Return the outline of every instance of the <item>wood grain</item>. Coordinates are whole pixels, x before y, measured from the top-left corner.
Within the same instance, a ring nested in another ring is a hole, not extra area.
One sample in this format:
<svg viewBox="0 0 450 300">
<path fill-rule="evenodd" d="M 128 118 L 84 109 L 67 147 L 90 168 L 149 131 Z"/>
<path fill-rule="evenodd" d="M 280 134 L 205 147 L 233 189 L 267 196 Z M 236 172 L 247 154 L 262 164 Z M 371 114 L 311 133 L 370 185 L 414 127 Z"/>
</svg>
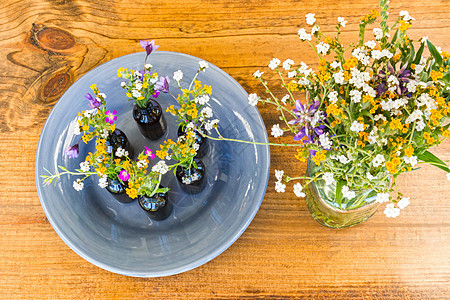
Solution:
<svg viewBox="0 0 450 300">
<path fill-rule="evenodd" d="M 194 270 L 170 277 L 150 279 L 130 278 L 105 271 L 85 261 L 66 246 L 47 221 L 38 199 L 34 174 L 35 153 L 41 129 L 52 107 L 67 88 L 83 74 L 102 63 L 123 55 L 139 51 L 138 39 L 154 38 L 163 50 L 182 52 L 202 58 L 225 70 L 249 92 L 264 92 L 251 75 L 257 69 L 266 71 L 270 58 L 302 60 L 313 67 L 317 66 L 312 52 L 300 42 L 296 34 L 299 27 L 305 26 L 304 14 L 314 12 L 323 31 L 332 33 L 338 16 L 345 16 L 349 22 L 342 35 L 344 43 L 356 38 L 359 19 L 371 9 L 377 8 L 377 1 L 339 1 L 323 0 L 301 1 L 224 1 L 162 1 L 2 0 L 0 6 L 0 298 L 36 299 L 137 298 L 228 298 L 267 299 L 294 298 L 341 299 L 450 299 L 450 186 L 443 172 L 428 166 L 399 178 L 399 188 L 410 197 L 412 204 L 395 220 L 386 219 L 381 211 L 363 225 L 343 230 L 330 230 L 316 223 L 310 215 L 304 199 L 295 199 L 292 194 L 275 194 L 273 174 L 261 208 L 250 226 L 238 241 L 216 259 Z M 412 38 L 427 36 L 443 49 L 450 49 L 450 5 L 448 0 L 392 0 L 390 6 L 394 18 L 400 10 L 408 10 L 416 20 L 409 33 Z M 272 169 L 289 169 L 293 173 L 304 173 L 305 165 L 293 163 L 293 150 L 272 148 Z M 278 121 L 271 108 L 262 106 L 260 110 L 268 129 Z M 450 141 L 432 151 L 444 159 L 450 160 Z M 273 79 L 268 83 L 281 93 Z"/>
</svg>

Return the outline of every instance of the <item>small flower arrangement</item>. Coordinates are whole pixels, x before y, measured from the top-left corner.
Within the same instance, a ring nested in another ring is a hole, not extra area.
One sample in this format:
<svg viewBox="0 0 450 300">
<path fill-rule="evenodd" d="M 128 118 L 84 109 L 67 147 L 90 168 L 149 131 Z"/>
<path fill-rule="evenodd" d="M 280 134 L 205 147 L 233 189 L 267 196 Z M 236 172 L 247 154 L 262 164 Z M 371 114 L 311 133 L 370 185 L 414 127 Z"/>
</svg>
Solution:
<svg viewBox="0 0 450 300">
<path fill-rule="evenodd" d="M 199 68 L 194 77 L 187 88 L 183 88 L 180 83 L 183 77 L 183 72 L 179 70 L 173 73 L 173 78 L 177 83 L 181 93 L 176 97 L 171 94 L 174 99 L 178 102 L 178 109 L 173 104 L 167 108 L 167 111 L 178 118 L 178 123 L 185 131 L 188 129 L 199 129 L 203 127 L 209 131 L 219 123 L 218 119 L 210 120 L 213 116 L 213 110 L 207 105 L 210 99 L 212 92 L 211 86 L 205 84 L 203 85 L 197 78 L 200 72 L 205 72 L 209 67 L 208 63 L 204 61 L 199 61 Z"/>
<path fill-rule="evenodd" d="M 196 168 L 197 167 L 194 159 L 200 146 L 196 142 L 195 136 L 193 131 L 189 130 L 185 135 L 179 136 L 176 143 L 170 139 L 166 140 L 163 144 L 160 145 L 160 150 L 156 151 L 156 155 L 164 162 L 164 160 L 174 160 L 176 163 L 167 167 L 167 171 L 172 170 L 175 172 L 177 167 L 182 167 L 189 171 L 192 167 Z"/>
<path fill-rule="evenodd" d="M 117 119 L 117 111 L 109 111 L 106 107 L 106 95 L 100 92 L 95 83 L 91 87 L 94 93 L 95 97 L 88 93 L 84 96 L 89 102 L 89 106 L 91 109 L 80 112 L 77 119 L 71 125 L 73 133 L 76 135 L 83 133 L 82 138 L 74 145 L 66 149 L 65 153 L 71 158 L 77 158 L 79 154 L 79 143 L 82 139 L 86 143 L 93 139 L 96 136 L 106 139 L 109 135 L 109 134 L 115 130 L 115 125 L 114 123 Z"/>
<path fill-rule="evenodd" d="M 416 41 L 406 33 L 414 20 L 407 11 L 402 11 L 393 25 L 388 26 L 388 1 L 381 0 L 381 25 L 372 29 L 374 39 L 365 40 L 366 26 L 375 22 L 379 14 L 374 10 L 360 21 L 359 41 L 347 47 L 340 42 L 339 35 L 347 23 L 342 17 L 338 19 L 336 36 L 327 36 L 315 22 L 314 14 L 306 14 L 306 23 L 312 26 L 311 33 L 303 28 L 298 31 L 299 38 L 313 47 L 319 60 L 319 68 L 315 71 L 303 62 L 296 65 L 291 58 L 282 62 L 277 57 L 270 61 L 269 68 L 279 75 L 282 87 L 286 89 L 286 96 L 278 97 L 272 93 L 259 69 L 253 74 L 264 86 L 270 98 L 264 99 L 255 94 L 249 94 L 249 105 L 269 103 L 276 106 L 284 123 L 284 127 L 277 124 L 272 127 L 271 134 L 276 138 L 283 136 L 286 131 L 292 134 L 298 148 L 296 158 L 304 163 L 310 157 L 317 170 L 311 177 L 303 176 L 293 178 L 285 176 L 283 171 L 276 170 L 276 192 L 285 192 L 287 182 L 294 180 L 304 180 L 304 184 L 320 182 L 333 188 L 334 204 L 337 208 L 349 210 L 366 205 L 365 199 L 356 196 L 363 191 L 370 190 L 377 203 L 389 202 L 385 210 L 386 217 L 396 217 L 410 201 L 399 192 L 397 199 L 391 196 L 398 175 L 412 170 L 422 163 L 429 163 L 445 171 L 449 180 L 450 169 L 445 163 L 428 151 L 430 147 L 437 145 L 450 136 L 448 120 L 450 112 L 449 104 L 450 92 L 449 54 L 438 49 L 425 37 Z M 305 197 L 301 183 L 295 183 L 293 192 L 299 197 Z M 431 53 L 429 57 L 423 56 L 425 48 Z M 297 100 L 304 94 L 307 101 Z M 314 46 L 311 42 L 313 37 L 317 41 Z"/>
<path fill-rule="evenodd" d="M 72 172 L 63 166 L 59 166 L 60 172 L 53 174 L 46 170 L 50 175 L 41 175 L 44 179 L 44 184 L 48 185 L 54 181 L 56 182 L 62 175 L 83 176 L 73 182 L 73 186 L 75 190 L 80 191 L 84 188 L 84 180 L 92 175 L 96 175 L 100 177 L 99 182 L 99 186 L 104 189 L 107 185 L 107 179 L 116 180 L 117 178 L 122 179 L 121 175 L 126 168 L 130 163 L 127 150 L 121 147 L 115 149 L 107 144 L 107 139 L 116 128 L 114 123 L 117 119 L 117 112 L 108 110 L 106 106 L 106 95 L 100 92 L 95 84 L 91 85 L 95 98 L 89 93 L 85 95 L 85 99 L 89 101 L 90 110 L 83 111 L 78 114 L 78 118 L 72 123 L 72 130 L 76 136 L 83 133 L 82 138 L 74 145 L 65 150 L 65 154 L 70 158 L 78 158 L 79 154 L 79 144 L 82 139 L 86 144 L 90 141 L 95 138 L 95 153 L 89 152 L 84 161 L 80 163 L 80 168 Z"/>
<path fill-rule="evenodd" d="M 122 182 L 127 184 L 126 193 L 132 200 L 140 196 L 144 196 L 151 197 L 158 193 L 166 193 L 170 188 L 164 188 L 160 186 L 161 179 L 163 174 L 167 173 L 168 169 L 164 161 L 160 161 L 153 166 L 151 171 L 147 174 L 147 169 L 149 162 L 149 157 L 151 160 L 155 159 L 155 155 L 151 149 L 145 146 L 145 150 L 140 153 L 136 161 L 127 160 L 126 165 L 121 164 L 123 169 L 119 175 L 119 178 Z M 117 160 L 116 163 L 120 163 Z"/>
<path fill-rule="evenodd" d="M 148 40 L 141 40 L 140 42 L 141 46 L 146 50 L 146 56 L 143 70 L 135 70 L 122 67 L 117 70 L 117 76 L 127 80 L 121 82 L 121 87 L 127 91 L 126 95 L 130 100 L 134 100 L 137 105 L 142 108 L 146 108 L 149 101 L 150 101 L 150 97 L 157 98 L 162 90 L 164 90 L 165 82 L 164 83 L 165 77 L 158 78 L 158 74 L 151 71 L 153 67 L 151 64 L 147 63 L 148 56 L 155 50 L 159 49 L 159 45 L 155 45 L 153 39 L 150 43 Z"/>
</svg>

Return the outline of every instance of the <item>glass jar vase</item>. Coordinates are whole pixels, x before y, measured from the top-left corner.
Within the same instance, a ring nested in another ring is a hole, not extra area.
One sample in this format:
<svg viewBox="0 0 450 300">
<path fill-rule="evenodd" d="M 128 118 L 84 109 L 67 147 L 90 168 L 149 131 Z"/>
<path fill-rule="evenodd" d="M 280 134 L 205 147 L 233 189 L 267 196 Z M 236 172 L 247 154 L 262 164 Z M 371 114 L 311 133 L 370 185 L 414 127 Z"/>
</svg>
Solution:
<svg viewBox="0 0 450 300">
<path fill-rule="evenodd" d="M 322 225 L 332 228 L 343 228 L 353 226 L 365 221 L 375 214 L 381 204 L 375 201 L 377 193 L 373 189 L 359 190 L 355 190 L 356 196 L 344 204 L 340 204 L 335 201 L 336 195 L 336 184 L 326 185 L 325 181 L 321 179 L 312 182 L 305 188 L 306 202 L 313 218 Z M 310 158 L 307 165 L 307 176 L 312 177 L 321 170 L 321 166 L 316 166 Z"/>
</svg>

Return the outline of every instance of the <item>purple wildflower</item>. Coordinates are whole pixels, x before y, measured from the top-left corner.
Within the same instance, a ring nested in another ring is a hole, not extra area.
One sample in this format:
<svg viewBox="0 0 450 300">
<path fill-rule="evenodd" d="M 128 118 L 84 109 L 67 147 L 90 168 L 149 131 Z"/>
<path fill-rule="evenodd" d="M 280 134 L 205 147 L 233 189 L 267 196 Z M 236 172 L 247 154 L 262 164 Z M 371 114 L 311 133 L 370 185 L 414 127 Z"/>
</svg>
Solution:
<svg viewBox="0 0 450 300">
<path fill-rule="evenodd" d="M 158 97 L 160 93 L 160 91 L 154 91 L 154 93 L 152 95 L 153 98 L 158 98 Z"/>
<path fill-rule="evenodd" d="M 129 171 L 123 170 L 119 173 L 118 178 L 124 182 L 128 180 L 130 177 L 129 173 L 127 172 Z"/>
<path fill-rule="evenodd" d="M 106 118 L 105 117 L 105 122 L 110 124 L 112 125 L 117 119 L 117 111 L 115 110 L 112 112 L 110 112 L 109 110 L 105 112 Z"/>
<path fill-rule="evenodd" d="M 92 108 L 97 108 L 101 106 L 101 103 L 98 98 L 96 98 L 92 97 L 88 92 L 85 96 L 86 99 L 90 102 L 89 105 Z"/>
<path fill-rule="evenodd" d="M 322 135 L 325 131 L 326 126 L 324 125 L 324 121 L 327 116 L 322 113 L 316 114 L 321 101 L 315 101 L 307 108 L 297 99 L 295 103 L 295 107 L 293 110 L 294 114 L 299 118 L 287 122 L 291 125 L 300 124 L 301 126 L 299 131 L 295 135 L 293 139 L 296 141 L 302 140 L 306 135 L 309 139 L 304 142 L 306 143 L 310 143 L 314 142 L 314 138 L 317 134 L 317 136 Z"/>
<path fill-rule="evenodd" d="M 399 71 L 396 71 L 394 67 L 388 61 L 387 66 L 387 74 L 384 70 L 379 70 L 377 75 L 383 81 L 378 85 L 376 89 L 378 96 L 382 96 L 387 90 L 387 80 L 390 75 L 394 75 L 398 79 L 399 83 L 396 91 L 398 95 L 405 95 L 408 91 L 405 85 L 410 81 L 409 77 L 411 76 L 411 71 L 406 69 L 409 63 L 404 64 Z M 406 95 L 409 97 L 411 95 Z"/>
<path fill-rule="evenodd" d="M 146 150 L 145 149 L 145 154 L 150 156 L 150 157 L 152 160 L 155 159 L 155 155 L 151 149 L 146 146 L 144 146 Z"/>
<path fill-rule="evenodd" d="M 155 44 L 154 40 L 150 41 L 150 43 L 148 39 L 146 40 L 140 40 L 140 44 L 142 48 L 144 48 L 146 50 L 147 56 L 151 54 L 151 52 L 158 49 L 159 47 L 159 45 L 155 45 Z"/>
<path fill-rule="evenodd" d="M 168 76 L 163 76 L 161 77 L 160 77 L 158 82 L 156 82 L 154 87 L 156 91 L 160 91 L 164 93 L 168 93 L 169 91 L 169 86 L 170 80 Z"/>
<path fill-rule="evenodd" d="M 78 143 L 66 149 L 65 154 L 70 158 L 78 158 L 79 154 L 79 145 Z"/>
</svg>

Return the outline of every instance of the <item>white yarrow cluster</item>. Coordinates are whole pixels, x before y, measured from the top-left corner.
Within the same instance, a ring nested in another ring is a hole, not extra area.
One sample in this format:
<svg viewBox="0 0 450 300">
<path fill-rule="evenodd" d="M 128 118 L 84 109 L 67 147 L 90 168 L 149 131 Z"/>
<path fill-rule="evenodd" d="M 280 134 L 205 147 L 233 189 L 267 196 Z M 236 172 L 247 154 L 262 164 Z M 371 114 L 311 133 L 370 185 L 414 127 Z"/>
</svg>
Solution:
<svg viewBox="0 0 450 300">
<path fill-rule="evenodd" d="M 307 195 L 303 192 L 303 188 L 301 184 L 300 183 L 296 183 L 295 185 L 294 183 L 293 190 L 295 195 L 300 198 L 300 197 L 304 197 Z"/>
<path fill-rule="evenodd" d="M 351 125 L 350 130 L 357 133 L 364 131 L 364 124 L 361 123 L 355 120 L 356 121 L 353 121 Z"/>
<path fill-rule="evenodd" d="M 204 123 L 205 128 L 209 133 L 219 122 L 219 120 L 217 119 L 213 119 L 215 120 L 208 121 Z"/>
<path fill-rule="evenodd" d="M 118 157 L 128 156 L 129 155 L 128 151 L 127 151 L 121 147 L 119 147 L 116 151 L 115 155 Z"/>
<path fill-rule="evenodd" d="M 199 64 L 201 70 L 205 72 L 208 67 L 209 69 L 209 64 L 205 61 L 200 61 Z"/>
<path fill-rule="evenodd" d="M 374 49 L 376 46 L 376 41 L 370 40 L 366 42 L 365 41 L 364 45 L 369 48 L 372 49 Z"/>
<path fill-rule="evenodd" d="M 354 199 L 352 198 L 356 197 L 356 195 L 354 191 L 349 190 L 349 187 L 346 185 L 345 184 L 342 188 L 342 193 L 343 197 L 348 199 L 349 200 Z"/>
<path fill-rule="evenodd" d="M 162 175 L 167 173 L 169 169 L 164 160 L 160 161 L 152 167 L 152 171 L 155 172 L 162 174 Z"/>
<path fill-rule="evenodd" d="M 410 157 L 404 156 L 403 159 L 404 160 L 406 164 L 410 164 L 412 166 L 410 167 L 415 167 L 417 164 L 418 163 L 417 156 L 414 156 L 414 155 Z"/>
<path fill-rule="evenodd" d="M 344 84 L 345 82 L 344 72 L 342 70 L 336 73 L 333 73 L 333 78 L 337 84 Z"/>
<path fill-rule="evenodd" d="M 351 101 L 355 103 L 357 103 L 361 102 L 362 97 L 362 93 L 360 91 L 356 90 L 351 90 L 350 93 Z"/>
<path fill-rule="evenodd" d="M 149 164 L 144 160 L 139 160 L 137 163 L 137 167 L 140 168 L 144 168 Z"/>
<path fill-rule="evenodd" d="M 384 211 L 386 217 L 390 218 L 394 218 L 398 216 L 399 216 L 401 209 L 403 209 L 407 207 L 410 203 L 410 198 L 408 197 L 402 197 L 398 202 L 396 208 L 394 203 L 388 203 Z"/>
<path fill-rule="evenodd" d="M 300 28 L 298 31 L 299 38 L 304 41 L 306 40 L 311 41 L 312 39 L 311 34 L 308 34 L 304 28 Z"/>
<path fill-rule="evenodd" d="M 338 100 L 338 92 L 336 91 L 331 91 L 328 95 L 328 97 L 331 103 L 333 104 L 337 102 Z"/>
<path fill-rule="evenodd" d="M 259 98 L 256 93 L 251 93 L 248 97 L 249 104 L 252 106 L 256 106 L 259 100 Z"/>
<path fill-rule="evenodd" d="M 275 126 L 274 124 L 271 130 L 271 135 L 274 137 L 279 137 L 283 136 L 284 131 L 279 126 L 279 124 L 275 124 Z"/>
<path fill-rule="evenodd" d="M 334 61 L 329 65 L 334 69 L 340 67 L 341 67 L 341 62 L 335 61 Z"/>
<path fill-rule="evenodd" d="M 306 18 L 306 23 L 309 25 L 313 25 L 315 22 L 316 21 L 315 14 L 311 13 L 309 13 L 305 16 Z"/>
<path fill-rule="evenodd" d="M 374 159 L 372 161 L 372 165 L 376 168 L 378 168 L 380 166 L 386 161 L 383 155 L 379 154 L 377 155 L 376 155 Z"/>
<path fill-rule="evenodd" d="M 394 203 L 391 203 L 387 204 L 385 209 L 384 212 L 386 216 L 386 217 L 391 218 L 396 218 L 400 213 L 400 208 L 395 207 Z"/>
<path fill-rule="evenodd" d="M 209 95 L 206 94 L 195 98 L 194 97 L 194 102 L 201 105 L 204 105 L 208 103 L 210 99 Z"/>
<path fill-rule="evenodd" d="M 379 203 L 382 203 L 389 202 L 390 198 L 390 197 L 389 193 L 377 193 L 376 199 L 375 201 Z"/>
<path fill-rule="evenodd" d="M 107 180 L 107 176 L 105 175 L 104 175 L 99 178 L 99 182 L 98 185 L 102 188 L 106 188 L 108 184 Z"/>
<path fill-rule="evenodd" d="M 323 134 L 319 136 L 319 141 L 322 147 L 326 150 L 330 150 L 332 145 L 332 140 L 330 139 L 329 138 L 327 134 Z"/>
<path fill-rule="evenodd" d="M 284 69 L 288 71 L 289 69 L 290 71 L 291 66 L 294 65 L 294 61 L 291 59 L 286 59 L 283 63 L 283 65 L 282 65 Z"/>
<path fill-rule="evenodd" d="M 289 94 L 286 94 L 280 101 L 285 105 L 286 105 L 286 101 L 290 98 Z"/>
<path fill-rule="evenodd" d="M 282 183 L 282 179 L 284 174 L 284 171 L 282 170 L 275 170 L 275 176 L 277 180 L 277 181 L 275 184 L 275 188 L 276 192 L 280 193 L 284 193 L 285 191 L 286 185 Z"/>
<path fill-rule="evenodd" d="M 330 172 L 326 172 L 322 175 L 322 179 L 325 181 L 326 185 L 332 185 L 336 183 L 335 179 L 334 178 L 332 173 Z"/>
<path fill-rule="evenodd" d="M 414 18 L 410 16 L 408 11 L 400 11 L 399 15 L 404 21 L 408 22 L 412 20 L 416 20 Z"/>
<path fill-rule="evenodd" d="M 264 73 L 265 72 L 261 72 L 258 70 L 254 72 L 253 75 L 255 78 L 260 78 Z"/>
<path fill-rule="evenodd" d="M 90 168 L 89 162 L 85 161 L 80 163 L 80 168 L 82 172 L 87 172 L 91 169 Z"/>
<path fill-rule="evenodd" d="M 200 115 L 203 119 L 208 119 L 212 117 L 213 116 L 213 112 L 211 108 L 209 107 L 205 107 L 201 110 Z"/>
<path fill-rule="evenodd" d="M 326 55 L 330 47 L 330 45 L 326 43 L 322 42 L 320 42 L 320 43 L 316 45 L 318 53 L 323 54 L 321 55 Z"/>
<path fill-rule="evenodd" d="M 277 58 L 273 58 L 270 62 L 268 66 L 271 70 L 273 70 L 278 67 L 278 65 L 282 62 Z"/>
<path fill-rule="evenodd" d="M 383 37 L 383 32 L 381 28 L 373 28 L 373 33 L 375 37 L 376 40 L 381 40 Z"/>
<path fill-rule="evenodd" d="M 338 17 L 338 21 L 341 26 L 344 27 L 346 26 L 347 22 L 343 17 Z"/>
<path fill-rule="evenodd" d="M 73 188 L 77 191 L 81 191 L 84 187 L 84 183 L 79 179 L 77 179 L 77 180 L 73 182 Z"/>
<path fill-rule="evenodd" d="M 410 198 L 408 197 L 402 197 L 398 202 L 397 204 L 398 208 L 403 209 L 407 207 L 410 203 Z"/>
<path fill-rule="evenodd" d="M 173 79 L 177 81 L 178 82 L 182 80 L 183 76 L 183 72 L 180 70 L 176 71 L 173 74 Z"/>
</svg>

